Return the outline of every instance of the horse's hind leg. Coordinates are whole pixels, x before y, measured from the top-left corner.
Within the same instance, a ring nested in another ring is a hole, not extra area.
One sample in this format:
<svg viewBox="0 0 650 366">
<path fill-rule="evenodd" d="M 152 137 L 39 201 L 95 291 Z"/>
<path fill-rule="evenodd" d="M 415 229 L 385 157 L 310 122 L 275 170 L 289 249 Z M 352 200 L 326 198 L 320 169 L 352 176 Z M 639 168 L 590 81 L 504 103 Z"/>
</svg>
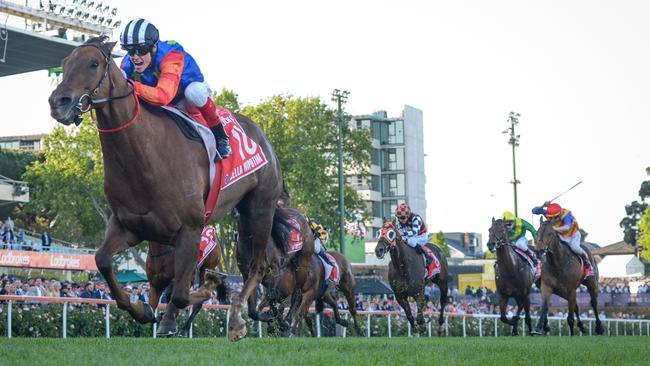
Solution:
<svg viewBox="0 0 650 366">
<path fill-rule="evenodd" d="M 527 328 L 528 332 L 528 336 L 532 334 L 532 325 L 530 313 L 530 300 L 529 296 L 526 296 L 524 300 L 525 321 Z"/>
<path fill-rule="evenodd" d="M 306 314 L 304 317 L 305 323 L 306 323 L 310 333 L 312 337 L 316 338 L 317 336 L 317 334 L 314 326 L 313 321 L 310 314 Z M 323 313 L 318 313 L 321 314 Z"/>
<path fill-rule="evenodd" d="M 584 334 L 585 332 L 586 334 L 586 330 L 583 323 L 580 318 L 579 307 L 576 300 L 575 308 L 574 311 L 576 319 L 576 324 L 580 332 Z"/>
<path fill-rule="evenodd" d="M 266 268 L 266 246 L 270 235 L 275 207 L 276 202 L 253 202 L 260 200 L 249 196 L 246 200 L 245 207 L 238 207 L 240 213 L 239 224 L 239 232 L 247 235 L 240 240 L 252 241 L 250 247 L 252 250 L 252 260 L 247 280 L 240 294 L 235 298 L 231 307 L 229 322 L 228 336 L 231 341 L 236 341 L 241 339 L 245 336 L 247 331 L 246 324 L 241 315 L 243 306 L 254 291 L 256 291 Z"/>
<path fill-rule="evenodd" d="M 576 295 L 575 291 L 569 291 L 567 298 L 568 303 L 567 320 L 569 331 L 570 336 L 574 336 L 574 312 L 577 305 L 576 302 Z"/>
<path fill-rule="evenodd" d="M 520 318 L 520 315 L 524 305 L 524 303 L 521 299 L 517 298 L 517 309 L 516 313 L 510 321 L 510 322 L 512 326 L 511 335 L 513 336 L 517 336 L 519 332 L 518 331 L 518 322 Z"/>
<path fill-rule="evenodd" d="M 425 332 L 425 326 L 426 322 L 423 314 L 425 306 L 425 301 L 423 291 L 415 295 L 415 299 L 417 307 L 416 324 L 417 322 L 418 328 L 413 328 L 413 332 L 420 334 L 420 332 Z"/>
<path fill-rule="evenodd" d="M 175 278 L 173 282 L 174 286 L 172 293 L 171 300 L 177 308 L 184 309 L 190 302 L 189 290 L 193 279 L 196 257 L 198 253 L 200 237 L 200 229 L 183 226 L 177 234 L 174 267 Z"/>
<path fill-rule="evenodd" d="M 98 268 L 102 275 L 106 280 L 111 292 L 112 297 L 115 299 L 119 308 L 128 311 L 131 316 L 140 323 L 151 323 L 154 317 L 152 307 L 148 304 L 143 303 L 139 301 L 136 303 L 131 303 L 129 297 L 122 288 L 117 280 L 112 267 L 112 260 L 114 256 L 138 244 L 141 240 L 132 233 L 123 228 L 116 218 L 112 215 L 109 220 L 104 242 L 95 255 L 95 260 Z"/>
<path fill-rule="evenodd" d="M 446 279 L 446 275 L 445 277 L 440 279 L 440 280 L 437 284 L 440 290 L 440 312 L 438 322 L 438 336 L 444 335 L 444 327 L 443 329 L 444 321 L 444 310 L 448 301 L 448 287 Z"/>
<path fill-rule="evenodd" d="M 509 319 L 508 319 L 506 315 L 507 305 L 508 298 L 504 295 L 500 293 L 499 294 L 499 300 L 500 316 L 500 320 L 504 323 L 510 325 L 511 325 L 511 323 Z"/>
<path fill-rule="evenodd" d="M 594 277 L 591 277 L 587 284 L 588 289 L 590 294 L 590 303 L 592 307 L 596 321 L 596 328 L 595 330 L 596 334 L 600 335 L 604 334 L 604 329 L 600 320 L 598 310 L 598 285 Z"/>
</svg>

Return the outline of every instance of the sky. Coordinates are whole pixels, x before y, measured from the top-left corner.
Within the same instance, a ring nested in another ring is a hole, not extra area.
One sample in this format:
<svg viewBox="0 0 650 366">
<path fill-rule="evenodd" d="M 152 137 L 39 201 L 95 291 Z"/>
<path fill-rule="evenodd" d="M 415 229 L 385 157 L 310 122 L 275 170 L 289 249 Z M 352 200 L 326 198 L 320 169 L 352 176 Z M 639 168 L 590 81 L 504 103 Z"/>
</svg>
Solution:
<svg viewBox="0 0 650 366">
<path fill-rule="evenodd" d="M 427 209 L 426 218 L 430 230 L 480 232 L 486 241 L 491 218 L 513 208 L 511 147 L 505 134 L 510 110 L 522 114 L 516 132 L 521 136 L 517 154 L 519 214 L 531 221 L 530 209 L 581 181 L 579 186 L 556 201 L 572 211 L 591 241 L 605 246 L 623 239 L 619 223 L 625 214 L 624 206 L 637 198 L 641 182 L 648 178 L 644 169 L 650 165 L 650 12 L 650 1 L 339 1 L 183 1 L 174 6 L 161 2 L 113 0 L 122 21 L 144 16 L 159 28 L 162 39 L 175 39 L 193 55 L 214 90 L 233 89 L 244 104 L 257 102 L 274 94 L 287 93 L 297 96 L 319 96 L 328 102 L 333 88 L 350 91 L 346 113 L 366 114 L 385 109 L 392 118 L 400 115 L 404 103 L 423 110 Z M 0 136 L 49 132 L 56 125 L 49 117 L 47 99 L 53 87 L 44 71 L 0 79 L 0 100 L 3 119 Z"/>
</svg>

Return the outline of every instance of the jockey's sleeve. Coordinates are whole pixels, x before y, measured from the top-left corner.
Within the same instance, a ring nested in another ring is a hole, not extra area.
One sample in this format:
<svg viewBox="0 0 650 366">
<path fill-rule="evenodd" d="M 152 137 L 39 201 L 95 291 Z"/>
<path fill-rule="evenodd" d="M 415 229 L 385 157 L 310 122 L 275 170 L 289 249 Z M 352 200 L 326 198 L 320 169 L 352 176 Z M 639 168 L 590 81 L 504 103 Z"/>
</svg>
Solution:
<svg viewBox="0 0 650 366">
<path fill-rule="evenodd" d="M 537 232 L 533 225 L 532 225 L 528 222 L 527 221 L 522 219 L 523 226 L 524 230 L 525 230 L 529 231 L 532 235 L 535 240 L 537 236 Z"/>
<path fill-rule="evenodd" d="M 563 222 L 563 226 L 571 226 L 571 225 L 574 221 L 574 216 L 573 218 L 572 214 L 568 214 L 564 219 Z"/>
<path fill-rule="evenodd" d="M 546 215 L 546 209 L 543 207 L 539 206 L 532 208 L 532 213 L 536 215 Z"/>
<path fill-rule="evenodd" d="M 173 100 L 177 93 L 184 65 L 184 55 L 178 51 L 172 51 L 164 57 L 160 64 L 160 75 L 156 86 L 154 87 L 145 85 L 139 82 L 134 82 L 135 91 L 138 95 L 151 104 L 162 105 L 168 105 Z"/>
<path fill-rule="evenodd" d="M 407 230 L 407 236 L 417 236 L 420 231 L 422 224 L 421 218 L 420 218 L 416 216 L 413 220 L 412 223 L 411 227 Z"/>
</svg>

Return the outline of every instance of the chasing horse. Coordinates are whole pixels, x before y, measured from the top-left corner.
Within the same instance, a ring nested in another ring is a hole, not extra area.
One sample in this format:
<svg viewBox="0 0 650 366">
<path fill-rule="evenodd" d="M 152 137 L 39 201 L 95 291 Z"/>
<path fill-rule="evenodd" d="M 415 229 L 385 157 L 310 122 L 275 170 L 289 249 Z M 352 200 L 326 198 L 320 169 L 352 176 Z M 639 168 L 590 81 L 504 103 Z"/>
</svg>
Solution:
<svg viewBox="0 0 650 366">
<path fill-rule="evenodd" d="M 580 319 L 580 314 L 576 299 L 576 290 L 581 284 L 587 287 L 590 297 L 590 301 L 596 320 L 596 334 L 602 335 L 604 332 L 597 308 L 597 301 L 599 292 L 597 267 L 590 268 L 583 258 L 577 254 L 566 244 L 561 240 L 560 235 L 567 232 L 563 229 L 564 219 L 572 213 L 556 204 L 550 204 L 547 210 L 543 211 L 536 207 L 532 212 L 542 214 L 549 220 L 543 220 L 537 233 L 536 249 L 542 253 L 542 266 L 541 287 L 542 307 L 539 320 L 533 335 L 547 334 L 550 329 L 548 325 L 548 317 L 549 301 L 552 294 L 562 297 L 568 301 L 567 320 L 569 327 L 570 335 L 574 335 L 574 313 L 577 319 L 577 325 L 581 332 L 585 332 L 584 326 Z M 573 237 L 584 252 L 584 256 L 594 263 L 592 255 L 588 248 L 579 244 L 580 237 Z M 577 223 L 574 218 L 569 228 L 571 234 L 579 233 Z"/>
<path fill-rule="evenodd" d="M 214 291 L 216 291 L 217 298 L 222 304 L 227 301 L 228 290 L 223 282 L 224 276 L 215 271 L 221 260 L 221 248 L 215 236 L 214 228 L 208 227 L 202 235 L 201 250 L 196 266 L 199 288 L 195 291 L 190 293 L 190 302 L 193 310 L 178 334 L 182 337 L 188 337 L 193 320 L 202 308 L 204 302 L 211 298 Z M 149 298 L 149 304 L 155 310 L 163 293 L 169 298 L 172 290 L 171 284 L 174 277 L 174 247 L 164 246 L 154 242 L 148 242 L 149 248 L 146 263 L 146 272 L 150 283 Z M 176 318 L 178 310 L 173 303 L 169 302 L 166 310 L 158 320 L 157 336 L 163 337 L 177 334 Z"/>
<path fill-rule="evenodd" d="M 275 153 L 261 129 L 251 119 L 220 109 L 226 130 L 233 144 L 239 142 L 231 156 L 215 163 L 213 157 L 217 152 L 207 150 L 205 143 L 214 147 L 214 138 L 206 126 L 195 127 L 195 131 L 207 130 L 212 140 L 204 143 L 188 138 L 177 124 L 176 114 L 144 100 L 110 56 L 116 42 L 106 42 L 106 36 L 91 39 L 73 50 L 63 61 L 63 79 L 49 98 L 51 116 L 63 125 L 80 124 L 82 114 L 92 110 L 95 116 L 103 157 L 105 194 L 112 212 L 108 223 L 104 241 L 95 256 L 97 267 L 106 280 L 119 308 L 128 311 L 133 318 L 142 323 L 150 323 L 154 317 L 152 307 L 141 302 L 130 303 L 128 295 L 119 287 L 111 261 L 118 254 L 147 240 L 174 247 L 174 275 L 171 302 L 181 310 L 190 303 L 189 292 L 202 230 L 207 223 L 218 221 L 234 208 L 238 209 L 240 230 L 246 234 L 242 238 L 251 254 L 249 275 L 240 294 L 233 299 L 229 320 L 228 337 L 233 341 L 243 338 L 248 330 L 241 316 L 244 305 L 258 286 L 266 268 L 265 251 L 272 225 L 276 204 L 282 191 L 282 173 Z M 255 169 L 237 176 L 228 168 L 241 167 L 242 159 L 255 164 Z"/>
<path fill-rule="evenodd" d="M 424 288 L 429 283 L 435 283 L 440 288 L 440 313 L 438 319 L 438 336 L 444 335 L 444 309 L 447 303 L 448 289 L 447 260 L 441 249 L 433 244 L 427 242 L 425 250 L 431 251 L 435 257 L 434 261 L 427 267 L 422 255 L 413 248 L 405 243 L 402 234 L 391 221 L 386 221 L 380 231 L 377 245 L 375 251 L 377 258 L 382 259 L 386 253 L 390 253 L 391 260 L 388 266 L 389 283 L 399 304 L 403 309 L 413 330 L 418 331 L 415 322 L 422 327 L 421 332 L 425 331 L 424 326 L 425 322 L 423 311 L 425 307 Z M 417 316 L 414 320 L 408 298 L 413 297 L 417 305 Z"/>
<path fill-rule="evenodd" d="M 496 259 L 495 269 L 497 293 L 499 297 L 500 318 L 502 322 L 512 326 L 511 334 L 514 336 L 518 335 L 518 322 L 522 308 L 525 313 L 525 322 L 530 335 L 532 331 L 530 312 L 530 300 L 529 296 L 536 277 L 534 265 L 525 252 L 514 245 L 511 239 L 525 241 L 527 247 L 527 241 L 522 223 L 517 223 L 513 215 L 515 226 L 520 228 L 518 233 L 515 233 L 514 237 L 510 236 L 505 220 L 492 218 L 492 225 L 489 230 L 489 237 L 487 245 L 490 251 L 496 251 Z M 514 298 L 517 304 L 516 314 L 509 320 L 506 316 L 506 311 L 509 298 Z M 533 236 L 537 233 L 532 228 Z M 505 218 L 509 218 L 507 214 L 503 214 Z"/>
</svg>

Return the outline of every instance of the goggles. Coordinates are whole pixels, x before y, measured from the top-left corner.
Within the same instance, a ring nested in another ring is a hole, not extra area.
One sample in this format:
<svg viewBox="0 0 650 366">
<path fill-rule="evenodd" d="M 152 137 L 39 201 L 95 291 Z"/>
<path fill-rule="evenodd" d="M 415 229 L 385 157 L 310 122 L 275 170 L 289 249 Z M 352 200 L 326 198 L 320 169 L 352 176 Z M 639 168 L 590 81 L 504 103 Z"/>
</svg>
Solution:
<svg viewBox="0 0 650 366">
<path fill-rule="evenodd" d="M 121 48 L 127 52 L 129 56 L 134 56 L 137 52 L 137 55 L 142 56 L 143 56 L 151 52 L 151 47 L 147 45 L 144 44 L 140 45 L 132 45 L 124 46 Z"/>
</svg>

